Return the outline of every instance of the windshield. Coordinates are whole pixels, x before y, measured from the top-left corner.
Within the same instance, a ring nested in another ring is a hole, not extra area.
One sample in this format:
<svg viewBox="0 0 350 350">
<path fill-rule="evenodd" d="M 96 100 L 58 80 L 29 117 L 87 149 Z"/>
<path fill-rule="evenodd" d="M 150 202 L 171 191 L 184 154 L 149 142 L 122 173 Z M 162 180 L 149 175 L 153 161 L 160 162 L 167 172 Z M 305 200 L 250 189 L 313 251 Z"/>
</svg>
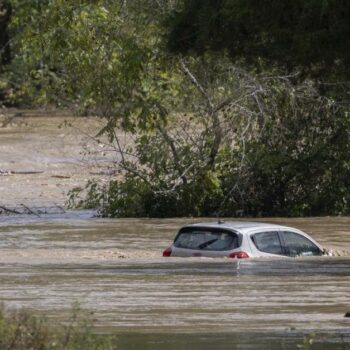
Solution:
<svg viewBox="0 0 350 350">
<path fill-rule="evenodd" d="M 225 250 L 229 250 L 237 248 L 240 246 L 240 237 L 235 233 L 227 230 L 214 228 L 207 228 L 188 227 L 181 229 L 175 240 L 174 245 L 175 247 L 191 249 L 211 251 Z"/>
</svg>

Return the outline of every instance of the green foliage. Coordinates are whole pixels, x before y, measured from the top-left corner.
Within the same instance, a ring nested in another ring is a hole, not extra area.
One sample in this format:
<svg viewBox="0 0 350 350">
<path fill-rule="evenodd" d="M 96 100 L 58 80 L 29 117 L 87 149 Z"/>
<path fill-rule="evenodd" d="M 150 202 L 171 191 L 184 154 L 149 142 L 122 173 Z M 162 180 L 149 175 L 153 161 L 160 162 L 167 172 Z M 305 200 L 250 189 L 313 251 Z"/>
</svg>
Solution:
<svg viewBox="0 0 350 350">
<path fill-rule="evenodd" d="M 86 208 L 97 208 L 102 216 L 111 217 L 177 217 L 190 216 L 213 215 L 213 211 L 217 208 L 217 204 L 214 203 L 215 197 L 219 197 L 218 189 L 216 182 L 218 180 L 208 174 L 195 181 L 168 191 L 153 188 L 147 183 L 137 177 L 131 176 L 123 180 L 116 180 L 110 181 L 107 187 L 99 187 L 97 182 L 90 182 L 84 189 L 80 188 L 75 188 L 70 193 L 69 204 L 71 207 Z M 92 196 L 100 201 L 88 201 Z"/>
<path fill-rule="evenodd" d="M 93 108 L 97 106 L 101 114 L 112 113 L 122 98 L 131 98 L 132 88 L 139 83 L 139 73 L 142 68 L 145 53 L 132 38 L 132 34 L 124 30 L 126 25 L 120 13 L 121 9 L 119 5 L 98 1 L 85 1 L 69 2 L 57 0 L 39 4 L 35 10 L 29 10 L 30 15 L 28 19 L 31 23 L 23 27 L 18 39 L 19 53 L 15 58 L 13 64 L 24 63 L 28 80 L 27 87 L 22 86 L 28 96 L 35 98 L 38 104 L 53 102 L 62 106 L 71 106 L 78 103 L 83 108 Z M 18 17 L 14 17 L 12 26 L 19 27 Z M 18 2 L 15 9 L 20 9 L 23 2 Z M 19 12 L 18 16 L 23 16 L 23 12 Z"/>
<path fill-rule="evenodd" d="M 94 114 L 108 119 L 104 132 L 110 133 L 113 138 L 113 129 L 117 126 L 132 130 L 136 127 L 152 127 L 152 121 L 160 116 L 158 101 L 167 102 L 167 107 L 176 109 L 176 96 L 182 87 L 177 78 L 177 71 L 169 69 L 175 62 L 161 50 L 161 29 L 158 17 L 161 13 L 170 9 L 172 1 L 151 1 L 146 3 L 142 1 L 118 2 L 110 0 L 100 1 L 89 1 L 83 0 L 72 2 L 60 0 L 47 0 L 32 6 L 25 0 L 13 0 L 12 34 L 15 48 L 12 63 L 7 69 L 7 73 L 4 77 L 15 93 L 12 100 L 19 105 L 41 105 L 51 103 L 63 108 L 78 109 L 81 113 Z"/>
<path fill-rule="evenodd" d="M 209 0 L 184 0 L 182 9 L 173 13 L 167 23 L 171 28 L 168 45 L 172 51 L 186 53 L 194 51 L 201 53 L 210 50 L 227 50 L 234 59 L 241 59 L 260 67 L 263 59 L 285 67 L 292 71 L 296 68 L 322 79 L 334 76 L 343 80 L 345 74 L 349 78 L 350 54 L 348 48 L 350 44 L 350 5 L 349 1 L 327 0 L 300 0 L 290 1 L 286 0 L 268 1 L 263 4 L 258 0 L 213 1 Z M 265 65 L 261 65 L 265 69 L 270 69 Z"/>
<path fill-rule="evenodd" d="M 68 208 L 75 208 L 82 209 L 80 208 L 89 209 L 94 209 L 98 208 L 102 205 L 103 207 L 104 192 L 104 188 L 101 188 L 96 182 L 92 181 L 88 181 L 87 186 L 86 184 L 85 188 L 80 187 L 76 187 L 70 191 L 69 190 L 67 202 L 66 204 Z M 83 198 L 82 196 L 83 193 Z"/>
<path fill-rule="evenodd" d="M 57 327 L 50 326 L 44 318 L 36 317 L 25 311 L 13 312 L 7 312 L 2 308 L 0 311 L 0 349 L 23 350 L 31 349 L 36 350 L 76 350 L 80 349 L 93 350 L 109 350 L 116 349 L 115 341 L 112 337 L 95 335 L 92 330 L 92 324 L 87 316 L 79 317 L 79 310 L 75 310 L 68 324 Z"/>
<path fill-rule="evenodd" d="M 227 203 L 223 209 L 225 215 L 232 215 L 231 209 L 238 206 L 246 215 L 282 215 L 286 216 L 344 214 L 349 213 L 349 174 L 348 161 L 350 134 L 350 127 L 348 113 L 340 108 L 334 101 L 319 96 L 315 88 L 309 84 L 302 86 L 292 94 L 289 88 L 280 84 L 279 88 L 280 92 L 273 97 L 274 102 L 278 108 L 270 110 L 270 118 L 257 138 L 246 143 L 245 162 L 238 174 L 227 160 L 228 168 L 222 169 L 223 174 L 224 192 L 230 194 L 227 198 Z"/>
<path fill-rule="evenodd" d="M 81 0 L 77 1 L 52 0 L 38 1 L 34 6 L 25 0 L 13 0 L 12 34 L 13 60 L 0 77 L 0 87 L 5 89 L 8 103 L 33 106 L 51 103 L 104 118 L 106 124 L 96 135 L 116 154 L 109 167 L 115 174 L 108 183 L 89 182 L 86 188 L 77 188 L 70 192 L 68 202 L 70 206 L 96 208 L 105 216 L 129 216 L 290 215 L 346 214 L 350 212 L 349 117 L 348 88 L 346 84 L 320 85 L 320 81 L 348 75 L 349 6 L 347 2 L 321 1 L 271 1 L 262 7 L 258 1 L 197 1 L 154 0 L 146 1 Z M 167 36 L 174 52 L 185 52 L 187 57 L 175 56 L 167 51 L 164 41 Z M 121 144 L 120 131 L 125 132 L 131 140 L 126 146 Z M 284 75 L 285 71 L 306 73 Z M 191 55 L 192 48 L 201 55 Z M 309 77 L 317 77 L 317 82 Z"/>
</svg>

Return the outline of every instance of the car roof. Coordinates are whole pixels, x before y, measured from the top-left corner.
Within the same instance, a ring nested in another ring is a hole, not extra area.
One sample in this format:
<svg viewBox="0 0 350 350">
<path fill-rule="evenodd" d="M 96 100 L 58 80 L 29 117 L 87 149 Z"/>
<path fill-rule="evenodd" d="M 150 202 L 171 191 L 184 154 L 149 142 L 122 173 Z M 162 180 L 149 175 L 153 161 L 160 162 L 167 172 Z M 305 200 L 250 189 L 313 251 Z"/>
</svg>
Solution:
<svg viewBox="0 0 350 350">
<path fill-rule="evenodd" d="M 296 231 L 300 230 L 286 226 L 278 225 L 274 224 L 257 222 L 241 221 L 222 221 L 216 222 L 212 222 L 198 223 L 186 225 L 183 227 L 202 227 L 223 228 L 236 231 L 243 233 L 247 233 L 255 230 L 262 229 L 285 229 Z"/>
</svg>

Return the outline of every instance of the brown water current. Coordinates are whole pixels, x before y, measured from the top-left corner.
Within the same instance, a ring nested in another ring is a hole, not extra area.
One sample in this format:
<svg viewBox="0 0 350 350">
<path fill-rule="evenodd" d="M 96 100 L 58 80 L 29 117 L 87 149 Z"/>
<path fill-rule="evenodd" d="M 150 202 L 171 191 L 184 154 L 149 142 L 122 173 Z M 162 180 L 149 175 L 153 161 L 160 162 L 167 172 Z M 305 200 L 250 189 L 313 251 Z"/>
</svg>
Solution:
<svg viewBox="0 0 350 350">
<path fill-rule="evenodd" d="M 26 216 L 20 215 L 6 216 L 0 213 L 0 301 L 8 308 L 26 308 L 45 315 L 49 322 L 66 321 L 71 314 L 72 305 L 78 302 L 83 309 L 94 311 L 97 331 L 118 334 L 118 349 L 139 349 L 192 349 L 296 349 L 306 335 L 315 332 L 316 336 L 312 349 L 350 349 L 350 318 L 344 318 L 345 312 L 350 311 L 350 218 L 264 219 L 266 221 L 298 227 L 308 233 L 327 248 L 336 253 L 335 257 L 240 260 L 197 258 L 161 258 L 162 251 L 170 245 L 179 227 L 186 223 L 200 221 L 192 219 L 143 220 L 139 219 L 105 219 L 91 218 L 92 212 L 71 212 L 61 215 Z M 108 163 L 118 158 L 103 141 L 92 138 L 102 125 L 98 118 L 74 118 L 61 112 L 34 111 L 8 111 L 7 115 L 0 115 L 0 205 L 7 207 L 62 207 L 67 199 L 68 191 L 76 186 L 83 186 L 93 177 L 102 183 L 109 180 Z M 131 141 L 124 135 L 125 144 Z"/>
<path fill-rule="evenodd" d="M 50 320 L 63 319 L 68 315 L 74 302 L 78 302 L 82 308 L 94 311 L 98 329 L 102 331 L 120 334 L 121 348 L 149 348 L 176 348 L 191 344 L 191 348 L 205 349 L 256 348 L 261 342 L 269 344 L 269 348 L 281 348 L 281 339 L 287 339 L 284 348 L 291 338 L 314 331 L 323 337 L 319 345 L 320 349 L 328 341 L 326 348 L 344 349 L 350 338 L 350 320 L 343 317 L 350 308 L 350 218 L 267 219 L 263 220 L 297 227 L 310 234 L 323 245 L 341 253 L 341 257 L 262 259 L 241 260 L 198 258 L 161 258 L 162 250 L 170 245 L 178 228 L 185 223 L 199 221 L 192 219 L 168 219 L 164 220 L 130 219 L 108 219 L 88 218 L 92 213 L 84 212 L 42 218 L 9 216 L 0 218 L 0 299 L 9 308 L 27 308 L 44 313 Z M 229 347 L 233 342 L 236 347 Z"/>
</svg>

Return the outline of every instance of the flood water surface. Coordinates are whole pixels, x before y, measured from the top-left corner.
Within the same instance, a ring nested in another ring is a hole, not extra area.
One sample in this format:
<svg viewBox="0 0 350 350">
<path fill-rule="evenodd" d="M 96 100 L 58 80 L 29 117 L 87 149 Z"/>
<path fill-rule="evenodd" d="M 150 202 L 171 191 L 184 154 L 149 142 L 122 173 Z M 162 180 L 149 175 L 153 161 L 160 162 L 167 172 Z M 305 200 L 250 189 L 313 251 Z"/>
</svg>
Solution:
<svg viewBox="0 0 350 350">
<path fill-rule="evenodd" d="M 27 308 L 45 314 L 50 321 L 65 320 L 75 302 L 83 308 L 93 311 L 98 331 L 117 334 L 121 348 L 130 349 L 261 349 L 295 348 L 304 335 L 316 332 L 316 349 L 346 349 L 350 342 L 350 319 L 343 316 L 350 309 L 350 218 L 277 219 L 264 220 L 297 227 L 310 234 L 324 246 L 341 252 L 342 257 L 231 260 L 227 259 L 191 258 L 161 258 L 162 250 L 170 245 L 179 227 L 183 224 L 199 220 L 168 219 L 164 220 L 105 219 L 87 218 L 88 212 L 57 217 L 36 218 L 30 217 L 2 217 L 0 224 L 0 298 L 8 308 Z"/>
</svg>

